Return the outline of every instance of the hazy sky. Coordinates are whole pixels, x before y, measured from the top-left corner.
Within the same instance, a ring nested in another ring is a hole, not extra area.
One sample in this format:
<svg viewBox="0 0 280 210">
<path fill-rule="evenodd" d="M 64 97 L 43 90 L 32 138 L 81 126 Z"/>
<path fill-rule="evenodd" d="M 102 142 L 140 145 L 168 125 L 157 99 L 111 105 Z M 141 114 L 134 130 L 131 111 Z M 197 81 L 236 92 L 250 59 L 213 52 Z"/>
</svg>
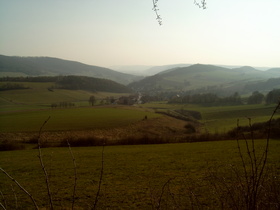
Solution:
<svg viewBox="0 0 280 210">
<path fill-rule="evenodd" d="M 0 0 L 0 54 L 22 56 L 47 56 L 78 61 L 88 64 L 108 67 L 114 65 L 162 65 L 180 63 L 191 63 L 240 65 L 280 67 L 280 0 L 207 0 L 207 9 L 203 10 L 194 5 L 192 0 L 159 0 L 159 12 L 163 20 L 163 25 L 159 26 L 155 18 L 155 14 L 152 10 L 152 0 Z"/>
</svg>

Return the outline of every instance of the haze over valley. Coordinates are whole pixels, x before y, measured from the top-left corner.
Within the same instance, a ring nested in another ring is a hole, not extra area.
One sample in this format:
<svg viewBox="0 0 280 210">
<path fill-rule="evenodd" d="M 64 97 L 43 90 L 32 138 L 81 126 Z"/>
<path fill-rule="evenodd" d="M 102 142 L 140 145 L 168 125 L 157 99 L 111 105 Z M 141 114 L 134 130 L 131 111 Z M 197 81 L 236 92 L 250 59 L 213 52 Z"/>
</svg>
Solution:
<svg viewBox="0 0 280 210">
<path fill-rule="evenodd" d="M 280 29 L 280 0 L 233 0 L 229 1 L 213 0 L 176 1 L 164 0 L 109 0 L 103 1 L 79 0 L 0 0 L 0 209 L 129 209 L 150 210 L 173 209 L 179 210 L 192 209 L 236 209 L 240 210 L 267 209 L 275 210 L 280 208 Z"/>
<path fill-rule="evenodd" d="M 264 71 L 249 66 L 239 67 L 225 67 L 212 65 L 196 64 L 178 64 L 162 66 L 147 67 L 141 66 L 142 76 L 125 73 L 103 67 L 87 65 L 76 61 L 70 61 L 57 58 L 43 57 L 21 57 L 0 55 L 0 77 L 15 76 L 27 77 L 69 75 L 86 76 L 111 80 L 127 86 L 135 91 L 146 92 L 175 91 L 191 91 L 192 94 L 197 93 L 216 93 L 220 95 L 228 95 L 238 91 L 241 94 L 249 94 L 254 91 L 258 91 L 266 93 L 275 88 L 279 88 L 280 68 L 270 68 Z M 144 77 L 147 72 L 152 75 Z"/>
</svg>

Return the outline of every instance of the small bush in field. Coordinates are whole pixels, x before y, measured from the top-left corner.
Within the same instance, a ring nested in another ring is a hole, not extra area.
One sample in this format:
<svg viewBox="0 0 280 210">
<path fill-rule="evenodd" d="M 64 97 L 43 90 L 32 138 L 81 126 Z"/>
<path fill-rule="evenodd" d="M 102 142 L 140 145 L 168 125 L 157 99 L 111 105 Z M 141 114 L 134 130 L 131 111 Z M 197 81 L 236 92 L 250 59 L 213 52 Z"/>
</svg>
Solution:
<svg viewBox="0 0 280 210">
<path fill-rule="evenodd" d="M 196 131 L 195 127 L 191 124 L 187 124 L 183 127 L 186 129 L 186 133 L 191 134 L 191 133 L 195 133 Z"/>
</svg>

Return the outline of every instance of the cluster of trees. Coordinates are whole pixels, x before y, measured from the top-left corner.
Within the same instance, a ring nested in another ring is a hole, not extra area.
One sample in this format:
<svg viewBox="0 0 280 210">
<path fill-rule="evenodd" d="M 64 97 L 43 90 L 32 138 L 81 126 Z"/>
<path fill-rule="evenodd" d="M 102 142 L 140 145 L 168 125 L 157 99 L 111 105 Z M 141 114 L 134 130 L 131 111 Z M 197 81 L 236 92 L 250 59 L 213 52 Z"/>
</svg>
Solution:
<svg viewBox="0 0 280 210">
<path fill-rule="evenodd" d="M 122 96 L 118 98 L 111 97 L 107 97 L 101 100 L 100 100 L 99 104 L 102 105 L 120 104 L 123 105 L 132 105 L 136 103 L 138 98 L 137 95 L 130 95 L 128 96 Z M 95 106 L 94 105 L 97 101 L 97 100 L 94 95 L 90 96 L 88 101 L 91 106 Z"/>
<path fill-rule="evenodd" d="M 43 76 L 41 77 L 6 77 L 0 78 L 0 81 L 13 82 L 54 82 L 55 84 L 53 88 L 61 89 L 78 90 L 85 90 L 94 92 L 96 91 L 100 91 L 118 93 L 128 93 L 133 91 L 128 87 L 124 85 L 118 83 L 111 80 L 82 76 L 52 76 L 54 77 L 48 76 Z"/>
<path fill-rule="evenodd" d="M 248 97 L 247 103 L 250 104 L 260 104 L 264 101 L 265 97 L 264 94 L 261 93 L 257 91 L 254 91 L 250 97 Z"/>
<path fill-rule="evenodd" d="M 61 76 L 40 76 L 36 77 L 2 77 L 1 76 L 0 81 L 5 82 L 5 81 L 10 82 L 54 82 L 58 81 L 60 77 L 63 77 Z"/>
<path fill-rule="evenodd" d="M 177 95 L 173 97 L 173 98 L 169 100 L 169 103 L 190 103 L 195 104 L 214 105 L 238 105 L 242 104 L 242 101 L 240 96 L 237 92 L 232 95 L 227 97 L 222 97 L 224 98 L 219 97 L 215 94 L 211 93 L 200 94 L 186 95 L 181 95 L 183 96 Z"/>
<path fill-rule="evenodd" d="M 213 105 L 231 105 L 250 104 L 258 104 L 265 103 L 267 104 L 278 103 L 280 99 L 280 89 L 274 89 L 267 93 L 266 95 L 258 91 L 254 91 L 248 98 L 241 98 L 238 92 L 236 92 L 229 96 L 221 97 L 214 93 L 200 93 L 180 92 L 160 92 L 156 94 L 143 94 L 141 101 L 144 103 L 151 101 L 161 101 L 166 100 L 170 103 L 190 103 L 194 104 Z"/>
<path fill-rule="evenodd" d="M 275 89 L 271 91 L 266 95 L 266 102 L 267 104 L 278 103 L 280 99 L 280 89 Z"/>
<path fill-rule="evenodd" d="M 29 89 L 29 87 L 25 86 L 26 85 L 16 83 L 12 83 L 8 82 L 8 83 L 1 84 L 0 87 L 0 91 L 10 90 L 23 89 Z"/>
<path fill-rule="evenodd" d="M 257 91 L 254 91 L 250 97 L 248 97 L 247 103 L 250 104 L 260 104 L 264 102 L 267 104 L 269 104 L 278 103 L 280 99 L 280 89 L 275 89 L 271 91 L 270 91 L 266 96 L 263 94 Z"/>
<path fill-rule="evenodd" d="M 67 102 L 63 101 L 65 102 L 53 103 L 52 102 L 51 107 L 54 108 L 65 108 L 74 107 L 75 105 L 75 104 L 71 102 Z"/>
<path fill-rule="evenodd" d="M 125 93 L 132 92 L 130 91 L 132 90 L 125 86 L 111 80 L 95 78 L 83 76 L 62 76 L 56 83 L 56 88 L 64 89 L 77 90 L 86 90 L 95 92 L 96 91 L 112 92 L 117 93 Z"/>
</svg>

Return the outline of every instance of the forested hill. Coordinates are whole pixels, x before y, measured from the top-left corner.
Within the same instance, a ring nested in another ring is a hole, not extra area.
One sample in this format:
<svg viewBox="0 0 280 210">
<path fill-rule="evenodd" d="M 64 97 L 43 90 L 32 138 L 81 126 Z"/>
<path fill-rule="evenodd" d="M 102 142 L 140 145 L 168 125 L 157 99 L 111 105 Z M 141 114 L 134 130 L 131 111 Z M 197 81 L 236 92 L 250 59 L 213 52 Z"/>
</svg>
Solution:
<svg viewBox="0 0 280 210">
<path fill-rule="evenodd" d="M 118 72 L 110 69 L 97 66 L 88 65 L 81 63 L 73 61 L 64 60 L 56 58 L 46 57 L 24 57 L 8 56 L 0 55 L 0 76 L 46 76 L 69 75 L 73 75 L 86 76 L 100 78 L 109 79 L 125 85 L 138 79 L 138 77 L 133 75 Z"/>
<path fill-rule="evenodd" d="M 95 92 L 100 92 L 123 93 L 128 93 L 132 92 L 132 90 L 124 85 L 123 85 L 111 80 L 82 76 L 55 76 L 53 77 L 49 76 L 47 77 L 10 77 L 0 78 L 1 83 L 2 82 L 7 82 L 7 84 L 9 84 L 10 89 L 19 89 L 12 86 L 13 82 L 35 82 L 39 83 L 52 82 L 54 85 L 48 89 L 51 91 L 54 91 L 54 89 L 58 89 L 81 90 L 85 90 Z M 29 87 L 24 87 L 24 89 L 28 88 Z M 16 87 L 20 87 L 22 86 L 18 86 Z M 17 84 L 19 83 L 14 83 Z M 21 89 L 23 88 L 18 88 Z"/>
<path fill-rule="evenodd" d="M 215 93 L 223 95 L 227 95 L 231 94 L 235 92 L 243 93 L 247 93 L 252 90 L 246 90 L 246 87 L 248 87 L 252 84 L 256 85 L 256 82 L 264 82 L 272 78 L 280 78 L 280 70 L 278 68 L 266 71 L 261 71 L 248 66 L 237 68 L 231 69 L 219 66 L 209 65 L 197 64 L 185 67 L 176 68 L 159 73 L 153 76 L 147 77 L 140 81 L 129 84 L 129 87 L 137 91 L 145 91 L 149 92 L 154 91 L 192 91 L 192 93 L 199 93 L 208 92 Z M 271 87 L 272 89 L 275 87 Z"/>
</svg>

